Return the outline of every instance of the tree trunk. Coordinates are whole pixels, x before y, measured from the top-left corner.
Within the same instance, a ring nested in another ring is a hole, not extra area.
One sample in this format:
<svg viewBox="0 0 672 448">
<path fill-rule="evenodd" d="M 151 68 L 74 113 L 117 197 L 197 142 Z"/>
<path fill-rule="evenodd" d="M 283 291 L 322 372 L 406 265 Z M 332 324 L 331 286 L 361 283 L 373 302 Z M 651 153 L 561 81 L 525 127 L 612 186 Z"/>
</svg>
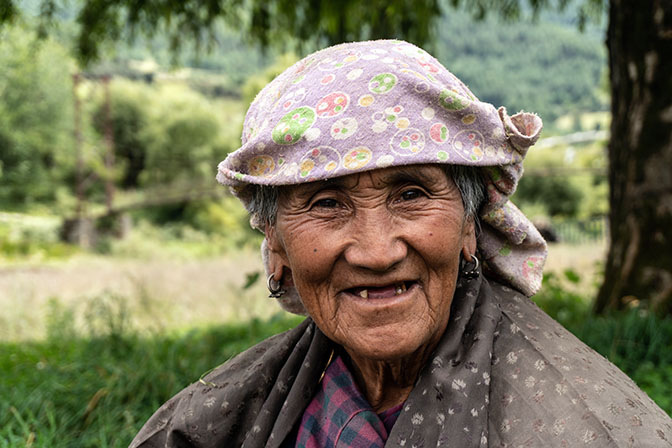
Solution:
<svg viewBox="0 0 672 448">
<path fill-rule="evenodd" d="M 609 143 L 610 225 L 611 242 L 605 268 L 605 277 L 596 301 L 595 308 L 597 312 L 624 308 L 630 303 L 641 303 L 665 313 L 672 313 L 672 0 L 611 0 L 607 38 L 609 58 L 612 104 L 611 138 Z"/>
</svg>

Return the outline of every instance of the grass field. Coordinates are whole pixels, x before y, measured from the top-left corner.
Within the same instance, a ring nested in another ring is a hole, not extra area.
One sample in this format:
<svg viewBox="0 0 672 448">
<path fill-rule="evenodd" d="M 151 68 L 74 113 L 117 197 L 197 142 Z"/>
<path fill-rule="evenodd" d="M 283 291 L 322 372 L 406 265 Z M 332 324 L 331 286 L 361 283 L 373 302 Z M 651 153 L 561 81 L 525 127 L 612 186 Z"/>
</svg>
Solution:
<svg viewBox="0 0 672 448">
<path fill-rule="evenodd" d="M 76 335 L 69 326 L 67 316 L 60 316 L 58 329 L 53 329 L 45 341 L 0 344 L 0 448 L 12 447 L 73 448 L 126 447 L 145 421 L 163 402 L 208 371 L 258 341 L 295 326 L 301 319 L 281 317 L 266 321 L 254 320 L 244 323 L 204 327 L 179 334 L 158 333 L 141 336 L 119 325 L 124 319 L 113 312 L 108 315 L 107 327 L 100 327 L 94 335 Z"/>
<path fill-rule="evenodd" d="M 77 328 L 82 329 L 86 326 L 84 315 L 99 300 L 123 300 L 133 327 L 159 331 L 169 331 L 225 322 L 245 321 L 255 317 L 267 318 L 281 309 L 267 297 L 263 280 L 258 281 L 248 289 L 243 289 L 248 275 L 262 270 L 258 254 L 252 251 L 242 251 L 214 258 L 150 259 L 141 260 L 89 255 L 77 255 L 65 261 L 37 265 L 7 266 L 0 268 L 0 307 L 5 310 L 0 317 L 0 340 L 14 340 L 39 339 L 45 336 L 47 317 L 56 308 L 71 310 L 74 314 Z"/>
<path fill-rule="evenodd" d="M 548 248 L 548 256 L 544 272 L 549 273 L 561 274 L 568 270 L 575 272 L 579 278 L 577 283 L 568 282 L 564 282 L 563 286 L 575 292 L 580 292 L 582 296 L 588 299 L 594 297 L 597 292 L 602 273 L 604 261 L 607 249 L 606 241 L 602 241 L 577 245 L 578 244 L 551 244 Z"/>
</svg>

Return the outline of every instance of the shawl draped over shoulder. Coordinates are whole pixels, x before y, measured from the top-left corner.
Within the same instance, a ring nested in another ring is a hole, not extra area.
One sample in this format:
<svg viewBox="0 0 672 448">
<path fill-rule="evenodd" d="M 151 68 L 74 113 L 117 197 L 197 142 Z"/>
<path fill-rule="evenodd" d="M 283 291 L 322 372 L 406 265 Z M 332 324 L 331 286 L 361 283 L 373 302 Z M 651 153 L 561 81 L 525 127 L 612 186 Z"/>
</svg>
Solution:
<svg viewBox="0 0 672 448">
<path fill-rule="evenodd" d="M 604 447 L 672 447 L 672 420 L 615 366 L 581 342 L 519 292 L 481 277 L 458 281 L 448 326 L 439 345 L 423 369 L 386 442 L 388 447 L 574 447 L 586 445 Z M 280 447 L 296 425 L 319 387 L 320 380 L 335 346 L 308 318 L 296 328 L 268 339 L 242 353 L 179 393 L 160 408 L 147 422 L 131 444 L 132 448 L 167 447 Z"/>
</svg>

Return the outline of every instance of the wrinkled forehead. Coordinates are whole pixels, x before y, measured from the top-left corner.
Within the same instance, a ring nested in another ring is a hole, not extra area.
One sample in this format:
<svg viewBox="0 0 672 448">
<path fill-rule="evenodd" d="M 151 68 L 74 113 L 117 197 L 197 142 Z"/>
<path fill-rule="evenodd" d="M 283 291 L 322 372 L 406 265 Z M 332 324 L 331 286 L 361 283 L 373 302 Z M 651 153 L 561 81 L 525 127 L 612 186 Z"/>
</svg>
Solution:
<svg viewBox="0 0 672 448">
<path fill-rule="evenodd" d="M 438 165 L 425 164 L 423 165 L 415 165 L 384 168 L 317 181 L 299 184 L 295 184 L 282 187 L 279 190 L 281 196 L 310 197 L 316 192 L 325 189 L 336 189 L 346 192 L 354 192 L 363 188 L 371 188 L 381 190 L 399 187 L 405 185 L 414 185 L 430 189 L 450 189 L 456 187 L 450 175 L 446 172 L 445 168 Z"/>
</svg>

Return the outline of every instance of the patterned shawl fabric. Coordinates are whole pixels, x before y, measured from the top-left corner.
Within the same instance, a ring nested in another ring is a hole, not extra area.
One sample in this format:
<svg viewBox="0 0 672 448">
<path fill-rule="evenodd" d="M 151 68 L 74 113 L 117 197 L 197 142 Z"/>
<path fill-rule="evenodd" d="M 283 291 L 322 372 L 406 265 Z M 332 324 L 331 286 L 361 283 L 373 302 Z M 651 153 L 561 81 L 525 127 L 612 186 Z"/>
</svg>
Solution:
<svg viewBox="0 0 672 448">
<path fill-rule="evenodd" d="M 518 292 L 479 276 L 475 279 L 458 281 L 449 324 L 439 345 L 420 375 L 385 443 L 385 447 L 580 447 L 672 447 L 672 420 L 617 368 L 583 344 Z M 161 407 L 145 425 L 132 443 L 131 448 L 166 447 L 279 447 L 292 442 L 305 411 L 321 388 L 320 381 L 335 348 L 309 318 L 296 328 L 269 339 L 239 355 L 181 392 Z"/>
</svg>

